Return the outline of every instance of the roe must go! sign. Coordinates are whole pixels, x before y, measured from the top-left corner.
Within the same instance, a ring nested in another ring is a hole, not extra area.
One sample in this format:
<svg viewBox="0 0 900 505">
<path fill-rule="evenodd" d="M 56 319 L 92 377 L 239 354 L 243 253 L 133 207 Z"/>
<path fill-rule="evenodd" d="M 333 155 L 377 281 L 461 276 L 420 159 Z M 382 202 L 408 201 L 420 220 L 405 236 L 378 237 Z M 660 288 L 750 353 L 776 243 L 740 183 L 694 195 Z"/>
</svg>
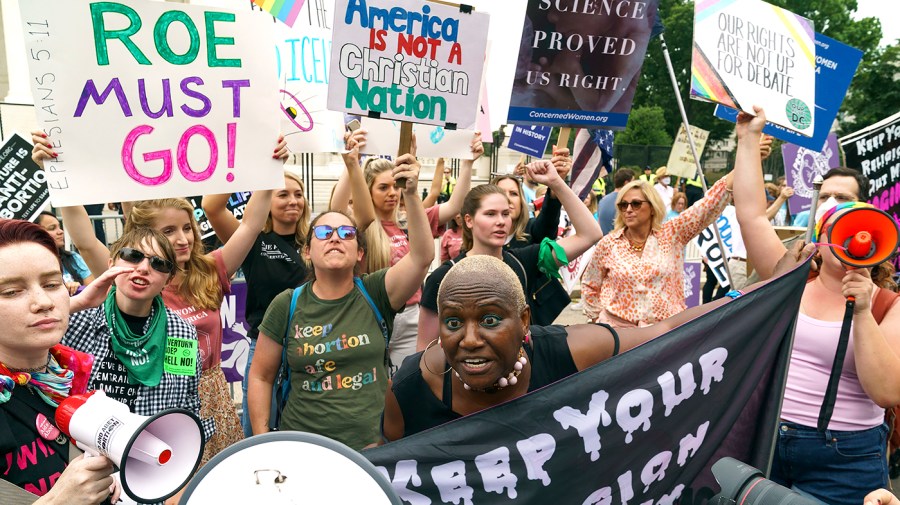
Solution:
<svg viewBox="0 0 900 505">
<path fill-rule="evenodd" d="M 149 1 L 89 2 L 82 0 L 30 0 L 20 2 L 33 95 L 39 122 L 59 156 L 45 163 L 52 202 L 57 206 L 275 188 L 284 185 L 279 162 L 271 158 L 271 149 L 278 135 L 278 103 L 275 62 L 267 34 L 272 20 L 260 13 L 236 12 L 185 5 Z"/>
</svg>

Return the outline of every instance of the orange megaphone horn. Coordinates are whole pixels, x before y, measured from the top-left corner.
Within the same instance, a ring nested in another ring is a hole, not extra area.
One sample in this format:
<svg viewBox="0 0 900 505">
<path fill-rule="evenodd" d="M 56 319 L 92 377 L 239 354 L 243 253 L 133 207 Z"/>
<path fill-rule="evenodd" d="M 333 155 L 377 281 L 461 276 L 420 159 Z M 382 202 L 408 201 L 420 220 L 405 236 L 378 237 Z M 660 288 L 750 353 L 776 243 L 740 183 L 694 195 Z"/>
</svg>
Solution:
<svg viewBox="0 0 900 505">
<path fill-rule="evenodd" d="M 884 211 L 869 206 L 858 208 L 853 208 L 840 215 L 833 223 L 827 233 L 827 242 L 843 246 L 843 249 L 836 247 L 832 249 L 837 258 L 846 265 L 855 268 L 867 268 L 876 266 L 892 258 L 900 245 L 900 232 L 894 219 Z"/>
</svg>

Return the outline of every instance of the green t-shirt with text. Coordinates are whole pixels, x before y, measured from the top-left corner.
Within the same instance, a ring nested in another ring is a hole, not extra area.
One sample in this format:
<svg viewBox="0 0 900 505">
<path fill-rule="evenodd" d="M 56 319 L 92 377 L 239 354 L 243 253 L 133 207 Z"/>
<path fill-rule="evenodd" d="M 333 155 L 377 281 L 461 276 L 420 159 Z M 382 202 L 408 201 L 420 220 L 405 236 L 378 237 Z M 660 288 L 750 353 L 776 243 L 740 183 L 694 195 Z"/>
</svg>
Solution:
<svg viewBox="0 0 900 505">
<path fill-rule="evenodd" d="M 338 300 L 321 300 L 307 284 L 299 296 L 287 339 L 288 363 L 291 369 L 291 392 L 282 415 L 280 430 L 301 431 L 319 434 L 341 442 L 357 450 L 380 440 L 380 422 L 388 380 L 385 364 L 385 341 L 374 312 L 357 287 Z M 277 295 L 269 307 L 259 328 L 261 333 L 281 344 L 286 326 L 292 291 L 288 290 Z M 385 290 L 385 269 L 362 277 L 364 286 L 386 321 L 391 322 L 395 315 Z"/>
</svg>

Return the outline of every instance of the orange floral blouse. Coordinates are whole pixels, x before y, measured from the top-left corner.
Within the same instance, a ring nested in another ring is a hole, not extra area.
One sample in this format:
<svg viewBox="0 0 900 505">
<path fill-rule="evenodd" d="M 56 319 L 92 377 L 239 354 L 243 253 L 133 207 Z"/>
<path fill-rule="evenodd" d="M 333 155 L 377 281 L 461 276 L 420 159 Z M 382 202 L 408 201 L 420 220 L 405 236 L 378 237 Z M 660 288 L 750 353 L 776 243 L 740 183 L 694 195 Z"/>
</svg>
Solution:
<svg viewBox="0 0 900 505">
<path fill-rule="evenodd" d="M 632 250 L 622 228 L 613 231 L 600 240 L 582 278 L 582 291 L 585 313 L 591 321 L 607 323 L 614 327 L 633 326 L 648 326 L 685 310 L 683 279 L 684 248 L 689 241 L 712 223 L 731 200 L 726 188 L 726 181 L 723 177 L 709 191 L 705 197 L 676 217 L 664 223 L 660 229 L 651 232 L 641 255 Z"/>
</svg>

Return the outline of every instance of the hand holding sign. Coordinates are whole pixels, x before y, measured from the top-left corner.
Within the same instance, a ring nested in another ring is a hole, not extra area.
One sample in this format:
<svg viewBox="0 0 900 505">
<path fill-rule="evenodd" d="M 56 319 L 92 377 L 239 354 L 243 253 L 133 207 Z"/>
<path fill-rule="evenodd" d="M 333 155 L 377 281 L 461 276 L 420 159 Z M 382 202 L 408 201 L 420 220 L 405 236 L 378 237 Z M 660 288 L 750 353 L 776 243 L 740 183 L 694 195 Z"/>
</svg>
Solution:
<svg viewBox="0 0 900 505">
<path fill-rule="evenodd" d="M 755 116 L 745 112 L 740 112 L 737 119 L 736 133 L 738 140 L 744 139 L 750 136 L 760 136 L 765 125 L 766 121 L 765 112 L 761 107 L 754 105 L 753 110 L 756 114 Z"/>
<path fill-rule="evenodd" d="M 559 149 L 554 145 L 553 155 L 550 161 L 556 169 L 557 173 L 561 179 L 565 180 L 568 176 L 572 167 L 572 160 L 570 156 L 570 152 L 568 148 Z"/>
<path fill-rule="evenodd" d="M 420 165 L 413 154 L 408 153 L 398 157 L 395 161 L 395 167 L 392 172 L 395 181 L 399 185 L 400 180 L 406 181 L 403 187 L 403 192 L 406 197 L 414 196 L 418 197 L 418 177 L 420 169 Z"/>
</svg>

